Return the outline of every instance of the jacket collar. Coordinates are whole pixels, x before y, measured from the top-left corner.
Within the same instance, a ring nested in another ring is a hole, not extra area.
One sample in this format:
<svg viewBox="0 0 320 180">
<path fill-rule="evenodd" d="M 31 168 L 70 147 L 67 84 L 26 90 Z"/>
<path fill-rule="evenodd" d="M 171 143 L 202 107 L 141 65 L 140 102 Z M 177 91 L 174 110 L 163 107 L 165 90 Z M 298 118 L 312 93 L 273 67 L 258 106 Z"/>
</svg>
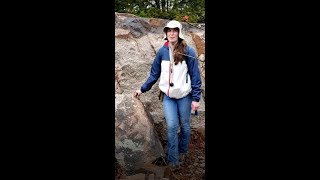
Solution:
<svg viewBox="0 0 320 180">
<path fill-rule="evenodd" d="M 169 49 L 169 41 L 166 41 L 163 46 L 168 49 Z"/>
</svg>

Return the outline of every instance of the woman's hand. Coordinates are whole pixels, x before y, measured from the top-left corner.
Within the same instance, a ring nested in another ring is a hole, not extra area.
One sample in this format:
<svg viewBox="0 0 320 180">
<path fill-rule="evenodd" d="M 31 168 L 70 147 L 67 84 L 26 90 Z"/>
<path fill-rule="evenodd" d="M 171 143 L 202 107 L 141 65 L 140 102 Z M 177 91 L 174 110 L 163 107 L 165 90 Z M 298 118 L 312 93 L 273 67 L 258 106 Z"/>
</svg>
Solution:
<svg viewBox="0 0 320 180">
<path fill-rule="evenodd" d="M 195 111 L 200 107 L 200 103 L 195 101 L 194 102 L 193 100 L 191 105 L 192 111 Z"/>
<path fill-rule="evenodd" d="M 142 94 L 141 90 L 136 90 L 134 94 L 134 97 L 138 97 L 137 98 Z"/>
</svg>

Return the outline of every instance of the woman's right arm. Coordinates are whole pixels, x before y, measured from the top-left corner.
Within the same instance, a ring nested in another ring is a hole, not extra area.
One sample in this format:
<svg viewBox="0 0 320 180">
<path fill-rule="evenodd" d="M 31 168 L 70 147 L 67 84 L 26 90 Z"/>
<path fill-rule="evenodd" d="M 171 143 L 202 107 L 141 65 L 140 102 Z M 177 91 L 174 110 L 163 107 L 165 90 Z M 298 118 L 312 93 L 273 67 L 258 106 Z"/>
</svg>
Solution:
<svg viewBox="0 0 320 180">
<path fill-rule="evenodd" d="M 151 89 L 152 86 L 156 83 L 160 76 L 161 72 L 161 68 L 162 52 L 162 47 L 157 53 L 152 65 L 150 72 L 150 74 L 146 82 L 141 86 L 140 90 L 138 90 L 135 92 L 135 96 L 138 97 L 140 96 L 140 94 L 145 92 Z"/>
</svg>

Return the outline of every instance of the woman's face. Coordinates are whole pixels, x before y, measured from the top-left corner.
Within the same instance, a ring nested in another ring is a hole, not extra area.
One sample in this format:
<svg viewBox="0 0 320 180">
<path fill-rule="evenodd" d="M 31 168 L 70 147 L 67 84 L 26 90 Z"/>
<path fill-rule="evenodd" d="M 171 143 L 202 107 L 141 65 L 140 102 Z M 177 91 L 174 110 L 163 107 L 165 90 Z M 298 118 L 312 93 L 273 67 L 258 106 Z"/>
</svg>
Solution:
<svg viewBox="0 0 320 180">
<path fill-rule="evenodd" d="M 166 35 L 169 42 L 176 42 L 178 40 L 179 30 L 178 28 L 168 28 L 167 33 Z"/>
</svg>

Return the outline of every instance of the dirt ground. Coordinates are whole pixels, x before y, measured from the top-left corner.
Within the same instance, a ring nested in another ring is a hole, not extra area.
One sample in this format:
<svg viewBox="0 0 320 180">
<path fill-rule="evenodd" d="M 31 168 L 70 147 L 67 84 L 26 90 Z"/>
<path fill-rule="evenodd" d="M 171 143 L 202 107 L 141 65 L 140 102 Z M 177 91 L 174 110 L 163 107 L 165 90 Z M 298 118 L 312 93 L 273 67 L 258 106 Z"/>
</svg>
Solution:
<svg viewBox="0 0 320 180">
<path fill-rule="evenodd" d="M 173 172 L 176 178 L 180 180 L 201 180 L 205 179 L 205 145 L 204 136 L 201 134 L 203 133 L 201 129 L 198 129 L 193 131 L 190 142 L 188 155 L 185 162 L 181 167 L 181 170 L 174 172 Z"/>
</svg>

